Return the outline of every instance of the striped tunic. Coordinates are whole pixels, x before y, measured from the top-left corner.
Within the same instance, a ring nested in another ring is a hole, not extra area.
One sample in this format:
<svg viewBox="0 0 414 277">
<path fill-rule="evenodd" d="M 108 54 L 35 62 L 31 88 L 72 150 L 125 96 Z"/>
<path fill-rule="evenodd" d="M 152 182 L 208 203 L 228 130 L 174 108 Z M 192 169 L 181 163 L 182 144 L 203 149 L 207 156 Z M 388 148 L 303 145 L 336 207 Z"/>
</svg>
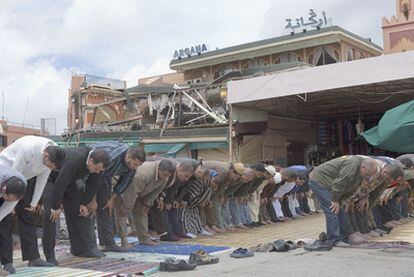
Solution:
<svg viewBox="0 0 414 277">
<path fill-rule="evenodd" d="M 109 154 L 110 158 L 110 166 L 103 172 L 100 175 L 103 179 L 104 184 L 107 186 L 111 186 L 111 178 L 115 176 L 119 176 L 119 179 L 113 190 L 116 194 L 121 195 L 127 188 L 131 182 L 135 174 L 135 170 L 130 170 L 127 166 L 125 162 L 125 157 L 129 147 L 122 143 L 114 141 L 104 141 L 106 142 L 97 143 L 92 146 L 93 149 L 105 150 Z"/>
<path fill-rule="evenodd" d="M 202 222 L 201 221 L 199 208 L 205 206 L 209 201 L 213 192 L 213 190 L 210 186 L 208 182 L 204 182 L 194 179 L 188 185 L 188 189 L 184 199 L 188 204 L 186 208 L 179 208 L 178 212 L 181 229 L 186 233 L 198 234 L 203 228 Z"/>
</svg>

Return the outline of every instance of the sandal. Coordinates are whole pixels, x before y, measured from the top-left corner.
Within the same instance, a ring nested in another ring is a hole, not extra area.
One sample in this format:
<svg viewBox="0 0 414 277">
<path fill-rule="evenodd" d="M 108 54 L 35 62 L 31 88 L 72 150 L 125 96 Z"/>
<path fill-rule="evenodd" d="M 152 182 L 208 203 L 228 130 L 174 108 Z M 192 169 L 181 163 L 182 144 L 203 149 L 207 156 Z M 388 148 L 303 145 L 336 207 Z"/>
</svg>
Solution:
<svg viewBox="0 0 414 277">
<path fill-rule="evenodd" d="M 200 265 L 205 265 L 218 263 L 219 262 L 219 258 L 210 254 L 203 250 L 199 250 L 192 253 L 191 254 L 189 258 L 189 263 Z"/>
</svg>

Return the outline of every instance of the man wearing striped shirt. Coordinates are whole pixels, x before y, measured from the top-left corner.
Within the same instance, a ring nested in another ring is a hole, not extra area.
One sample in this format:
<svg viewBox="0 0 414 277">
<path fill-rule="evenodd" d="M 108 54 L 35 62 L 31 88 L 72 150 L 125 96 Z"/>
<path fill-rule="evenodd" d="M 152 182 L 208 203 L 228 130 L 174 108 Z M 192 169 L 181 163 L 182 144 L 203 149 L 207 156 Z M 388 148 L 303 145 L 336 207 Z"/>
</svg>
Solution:
<svg viewBox="0 0 414 277">
<path fill-rule="evenodd" d="M 127 251 L 127 249 L 117 246 L 114 239 L 114 226 L 112 218 L 112 213 L 114 205 L 114 200 L 117 195 L 121 195 L 128 187 L 134 177 L 136 169 L 146 160 L 145 152 L 141 149 L 137 148 L 130 148 L 126 145 L 122 143 L 113 141 L 107 141 L 93 145 L 93 149 L 98 149 L 106 151 L 110 157 L 110 165 L 105 171 L 100 174 L 99 184 L 96 199 L 89 207 L 92 210 L 96 209 L 98 233 L 100 245 L 104 247 L 106 251 L 121 252 Z M 112 189 L 112 178 L 117 176 L 117 181 Z"/>
</svg>

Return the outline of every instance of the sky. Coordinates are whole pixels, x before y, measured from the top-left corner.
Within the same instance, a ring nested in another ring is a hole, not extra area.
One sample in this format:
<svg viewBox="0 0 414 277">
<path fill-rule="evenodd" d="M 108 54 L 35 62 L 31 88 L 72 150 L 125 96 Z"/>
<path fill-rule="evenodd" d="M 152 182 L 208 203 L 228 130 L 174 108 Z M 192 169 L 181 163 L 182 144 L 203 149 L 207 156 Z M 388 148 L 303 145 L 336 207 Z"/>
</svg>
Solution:
<svg viewBox="0 0 414 277">
<path fill-rule="evenodd" d="M 175 50 L 204 43 L 212 50 L 286 34 L 286 18 L 308 17 L 309 9 L 314 9 L 318 15 L 325 11 L 332 23 L 366 38 L 370 38 L 382 47 L 381 17 L 390 17 L 395 14 L 395 1 L 389 0 L 257 0 L 253 1 L 241 0 L 198 0 L 188 1 L 166 0 L 20 0 L 0 0 L 0 92 L 4 94 L 4 102 L 0 94 L 0 101 L 4 107 L 4 116 L 8 121 L 39 126 L 41 118 L 55 118 L 58 134 L 66 128 L 67 98 L 71 75 L 85 73 L 125 80 L 128 87 L 136 85 L 139 78 L 171 72 L 169 66 Z"/>
</svg>

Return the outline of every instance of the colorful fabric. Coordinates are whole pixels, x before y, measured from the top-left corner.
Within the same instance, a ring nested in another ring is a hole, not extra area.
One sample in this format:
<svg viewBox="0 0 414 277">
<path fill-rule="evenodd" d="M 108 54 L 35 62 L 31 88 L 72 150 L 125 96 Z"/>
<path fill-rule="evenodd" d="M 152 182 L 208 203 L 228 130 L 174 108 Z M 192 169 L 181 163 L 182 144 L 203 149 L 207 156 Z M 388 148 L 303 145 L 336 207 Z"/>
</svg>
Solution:
<svg viewBox="0 0 414 277">
<path fill-rule="evenodd" d="M 229 249 L 229 247 L 213 246 L 208 246 L 197 244 L 199 245 L 183 244 L 166 243 L 162 243 L 158 246 L 142 245 L 135 245 L 129 252 L 139 252 L 158 253 L 163 254 L 186 255 L 190 255 L 193 251 L 203 250 L 208 253 L 212 253 Z"/>
</svg>

